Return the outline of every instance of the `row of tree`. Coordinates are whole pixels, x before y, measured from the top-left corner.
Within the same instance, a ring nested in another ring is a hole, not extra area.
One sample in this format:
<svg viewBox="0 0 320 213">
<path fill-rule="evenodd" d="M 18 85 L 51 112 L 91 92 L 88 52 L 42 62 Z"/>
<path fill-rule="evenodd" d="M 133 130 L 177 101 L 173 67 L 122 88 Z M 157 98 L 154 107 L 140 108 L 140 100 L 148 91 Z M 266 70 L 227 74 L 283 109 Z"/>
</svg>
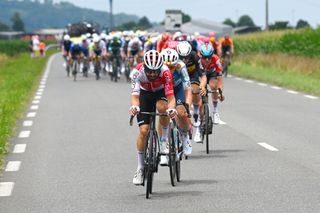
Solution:
<svg viewBox="0 0 320 213">
<path fill-rule="evenodd" d="M 277 21 L 273 24 L 270 24 L 269 27 L 270 30 L 292 29 L 294 28 L 299 29 L 303 28 L 310 27 L 309 23 L 307 21 L 300 19 L 295 27 L 290 26 L 288 21 Z M 247 15 L 244 15 L 240 17 L 237 22 L 235 22 L 229 18 L 226 19 L 223 23 L 230 26 L 235 27 L 241 27 L 245 26 L 252 27 L 256 27 L 255 23 L 254 22 L 251 17 Z"/>
<path fill-rule="evenodd" d="M 12 24 L 12 26 L 11 27 L 4 23 L 0 21 L 0 31 L 25 31 L 24 23 L 21 18 L 19 13 L 17 12 L 15 13 L 14 13 L 10 20 L 11 20 Z"/>
</svg>

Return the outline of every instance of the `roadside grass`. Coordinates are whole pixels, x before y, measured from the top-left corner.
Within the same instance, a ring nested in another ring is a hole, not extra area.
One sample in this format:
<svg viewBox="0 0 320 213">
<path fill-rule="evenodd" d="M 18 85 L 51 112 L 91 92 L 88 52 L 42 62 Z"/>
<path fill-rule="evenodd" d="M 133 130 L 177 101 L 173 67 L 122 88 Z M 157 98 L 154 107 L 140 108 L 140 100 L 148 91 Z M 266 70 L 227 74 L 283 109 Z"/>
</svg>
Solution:
<svg viewBox="0 0 320 213">
<path fill-rule="evenodd" d="M 48 51 L 45 58 L 37 58 L 31 59 L 30 54 L 26 52 L 10 57 L 3 55 L 0 56 L 0 168 L 3 168 L 4 156 L 8 151 L 10 137 L 16 134 L 15 129 L 17 121 L 21 118 L 26 107 L 29 103 L 33 94 L 36 90 L 41 75 L 45 67 L 48 57 L 56 51 L 52 50 Z"/>
<path fill-rule="evenodd" d="M 260 81 L 295 90 L 315 95 L 320 96 L 320 63 L 319 58 L 313 58 L 298 56 L 294 56 L 278 53 L 276 54 L 254 54 L 238 56 L 234 58 L 233 63 L 230 67 L 230 73 L 235 75 Z"/>
</svg>

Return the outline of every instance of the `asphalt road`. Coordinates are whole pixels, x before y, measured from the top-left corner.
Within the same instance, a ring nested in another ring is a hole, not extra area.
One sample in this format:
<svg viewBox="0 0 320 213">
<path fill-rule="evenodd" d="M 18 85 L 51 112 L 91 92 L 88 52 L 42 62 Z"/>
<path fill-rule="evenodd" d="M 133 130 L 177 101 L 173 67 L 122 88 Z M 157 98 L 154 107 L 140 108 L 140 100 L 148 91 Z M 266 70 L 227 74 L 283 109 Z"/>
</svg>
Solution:
<svg viewBox="0 0 320 213">
<path fill-rule="evenodd" d="M 233 212 L 320 212 L 320 100 L 307 97 L 300 93 L 295 94 L 291 91 L 233 77 L 225 79 L 225 102 L 220 105 L 220 117 L 227 124 L 214 126 L 214 133 L 210 138 L 211 153 L 207 155 L 203 144 L 193 144 L 193 153 L 188 160 L 182 160 L 182 181 L 174 188 L 170 184 L 168 167 L 160 167 L 159 173 L 155 175 L 154 192 L 149 200 L 145 200 L 145 188 L 132 185 L 132 178 L 137 165 L 135 140 L 138 130 L 137 125 L 129 127 L 130 85 L 122 79 L 119 83 L 111 82 L 108 76 L 102 76 L 102 80 L 96 81 L 92 73 L 88 79 L 80 77 L 76 83 L 67 77 L 62 65 L 61 55 L 55 55 L 51 61 L 39 87 L 39 103 L 34 102 L 30 104 L 17 128 L 17 136 L 11 140 L 10 153 L 7 158 L 8 165 L 0 178 L 0 212 L 7 213 L 42 212 L 91 212 Z M 32 126 L 24 126 L 24 121 L 32 121 Z M 258 143 L 270 144 L 269 150 Z M 35 117 L 28 117 L 30 112 L 36 112 Z"/>
</svg>

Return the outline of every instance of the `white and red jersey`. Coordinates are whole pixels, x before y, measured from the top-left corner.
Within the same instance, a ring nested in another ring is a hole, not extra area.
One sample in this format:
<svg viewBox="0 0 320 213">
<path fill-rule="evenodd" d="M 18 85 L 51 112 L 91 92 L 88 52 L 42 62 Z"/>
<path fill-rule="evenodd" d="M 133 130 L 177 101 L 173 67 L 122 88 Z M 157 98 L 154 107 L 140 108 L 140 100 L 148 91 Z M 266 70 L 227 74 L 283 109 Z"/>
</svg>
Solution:
<svg viewBox="0 0 320 213">
<path fill-rule="evenodd" d="M 214 72 L 218 73 L 222 73 L 222 68 L 221 64 L 220 59 L 217 55 L 213 54 L 212 57 L 213 58 L 209 61 L 204 60 L 201 56 L 200 59 L 200 69 L 205 71 L 207 73 Z"/>
<path fill-rule="evenodd" d="M 141 63 L 134 69 L 133 68 L 132 79 L 132 95 L 138 95 L 140 94 L 140 90 L 146 90 L 144 91 L 155 92 L 164 89 L 166 97 L 167 96 L 174 96 L 173 81 L 172 75 L 168 67 L 165 65 L 162 66 L 161 71 L 159 76 L 156 80 L 150 81 L 148 79 L 145 73 L 144 65 L 145 64 Z"/>
</svg>

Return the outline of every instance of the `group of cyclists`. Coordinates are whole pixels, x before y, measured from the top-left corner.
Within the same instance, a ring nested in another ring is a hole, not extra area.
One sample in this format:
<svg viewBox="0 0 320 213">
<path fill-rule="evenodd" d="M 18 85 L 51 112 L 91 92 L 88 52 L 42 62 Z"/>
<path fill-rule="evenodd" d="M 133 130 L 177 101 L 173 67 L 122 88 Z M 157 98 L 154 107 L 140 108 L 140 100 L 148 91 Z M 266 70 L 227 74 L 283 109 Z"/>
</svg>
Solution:
<svg viewBox="0 0 320 213">
<path fill-rule="evenodd" d="M 202 96 L 206 95 L 208 85 L 212 94 L 213 114 L 213 124 L 219 124 L 220 120 L 218 110 L 218 101 L 224 101 L 224 96 L 222 95 L 223 87 L 223 71 L 219 56 L 217 55 L 219 46 L 212 46 L 212 38 L 204 37 L 195 42 L 180 33 L 170 35 L 164 32 L 152 47 L 154 48 L 146 49 L 144 54 L 143 61 L 134 68 L 132 74 L 132 88 L 130 114 L 133 116 L 137 115 L 137 119 L 139 127 L 139 133 L 137 139 L 137 151 L 138 165 L 133 180 L 133 184 L 138 185 L 143 184 L 144 166 L 144 149 L 149 128 L 150 115 L 144 114 L 139 114 L 139 112 L 152 112 L 157 110 L 160 113 L 167 113 L 168 117 L 159 117 L 160 151 L 160 165 L 167 165 L 168 161 L 169 145 L 168 141 L 169 133 L 169 125 L 170 119 L 175 119 L 179 127 L 184 155 L 187 156 L 192 153 L 192 144 L 189 135 L 193 122 L 194 142 L 201 142 L 200 121 L 203 115 L 202 110 Z M 233 45 L 229 45 L 229 49 L 223 47 L 221 51 L 233 51 Z M 190 108 L 192 112 L 193 121 L 189 118 Z M 223 38 L 231 40 L 228 35 Z M 147 41 L 151 46 L 153 42 Z"/>
<path fill-rule="evenodd" d="M 170 119 L 176 119 L 180 132 L 184 156 L 192 154 L 192 144 L 189 136 L 191 127 L 194 135 L 193 142 L 202 142 L 200 128 L 202 114 L 202 96 L 206 95 L 208 85 L 212 94 L 213 124 L 219 124 L 218 101 L 223 101 L 223 70 L 220 58 L 232 55 L 234 50 L 233 43 L 229 35 L 225 35 L 219 42 L 215 37 L 215 33 L 210 33 L 209 36 L 203 36 L 198 33 L 189 35 L 178 32 L 171 34 L 166 32 L 162 33 L 148 33 L 143 31 L 133 32 L 118 32 L 95 34 L 88 33 L 82 36 L 76 41 L 71 39 L 69 35 L 63 35 L 62 53 L 68 65 L 75 61 L 83 64 L 83 72 L 86 77 L 90 62 L 95 66 L 94 71 L 98 81 L 100 69 L 107 71 L 114 70 L 112 77 L 115 81 L 119 76 L 121 66 L 127 67 L 126 72 L 127 81 L 131 81 L 132 86 L 130 114 L 137 117 L 139 128 L 139 133 L 136 141 L 138 164 L 132 183 L 139 186 L 143 183 L 144 155 L 144 149 L 149 128 L 150 115 L 144 114 L 138 112 L 154 112 L 167 113 L 168 117 L 159 117 L 158 130 L 160 137 L 160 150 L 161 154 L 160 165 L 169 164 L 166 156 L 169 152 L 168 136 Z"/>
</svg>

